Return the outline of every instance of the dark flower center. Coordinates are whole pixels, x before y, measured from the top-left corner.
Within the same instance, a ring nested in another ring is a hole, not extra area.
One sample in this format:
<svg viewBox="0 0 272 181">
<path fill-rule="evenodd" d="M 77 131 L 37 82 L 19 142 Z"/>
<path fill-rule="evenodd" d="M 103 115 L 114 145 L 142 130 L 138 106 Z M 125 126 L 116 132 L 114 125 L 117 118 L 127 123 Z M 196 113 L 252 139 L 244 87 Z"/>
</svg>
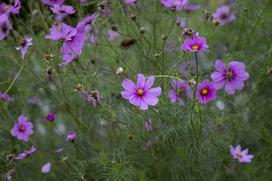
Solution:
<svg viewBox="0 0 272 181">
<path fill-rule="evenodd" d="M 25 127 L 21 125 L 20 127 L 19 125 L 19 130 L 20 132 L 24 132 L 25 131 Z"/>
<path fill-rule="evenodd" d="M 204 96 L 208 94 L 209 93 L 208 89 L 202 89 L 201 92 L 202 95 Z"/>
<path fill-rule="evenodd" d="M 228 69 L 226 73 L 226 77 L 228 80 L 232 80 L 234 75 L 233 76 L 233 72 L 229 70 Z"/>
<path fill-rule="evenodd" d="M 228 18 L 228 14 L 222 14 L 221 16 L 221 20 L 222 18 L 223 20 Z"/>
<path fill-rule="evenodd" d="M 183 90 L 179 88 L 179 89 L 176 90 L 176 94 L 181 97 L 182 96 L 184 96 L 184 91 Z"/>
<path fill-rule="evenodd" d="M 138 95 L 141 96 L 142 96 L 144 92 L 143 89 L 138 89 L 137 92 Z"/>
</svg>

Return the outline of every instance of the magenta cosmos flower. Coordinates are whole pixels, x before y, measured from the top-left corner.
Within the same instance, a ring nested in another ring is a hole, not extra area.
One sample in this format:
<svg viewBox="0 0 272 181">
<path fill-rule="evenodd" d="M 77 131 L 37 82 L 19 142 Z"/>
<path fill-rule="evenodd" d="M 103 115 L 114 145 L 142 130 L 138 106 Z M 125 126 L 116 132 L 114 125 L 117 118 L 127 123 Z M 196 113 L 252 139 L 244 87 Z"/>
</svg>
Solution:
<svg viewBox="0 0 272 181">
<path fill-rule="evenodd" d="M 59 5 L 63 4 L 64 0 L 42 0 L 42 1 L 44 4 L 52 6 L 56 4 L 60 4 Z"/>
<path fill-rule="evenodd" d="M 182 10 L 189 1 L 187 0 L 160 0 L 160 1 L 165 7 L 170 8 L 177 10 Z"/>
<path fill-rule="evenodd" d="M 53 113 L 50 113 L 45 116 L 45 120 L 47 120 L 49 122 L 53 122 L 56 118 L 57 116 L 55 112 L 51 112 Z"/>
<path fill-rule="evenodd" d="M 222 26 L 235 20 L 236 18 L 235 13 L 234 15 L 231 11 L 231 8 L 228 6 L 222 6 L 218 8 L 214 14 L 212 14 L 213 19 L 219 22 L 221 26 Z"/>
<path fill-rule="evenodd" d="M 198 84 L 197 89 L 196 95 L 198 102 L 202 104 L 206 104 L 211 101 L 215 99 L 216 99 L 216 95 L 217 91 L 216 90 L 213 83 L 207 80 L 202 81 L 204 82 Z"/>
<path fill-rule="evenodd" d="M 9 15 L 10 13 L 14 14 L 18 14 L 20 10 L 21 6 L 21 4 L 20 0 L 15 0 L 15 1 L 14 5 L 8 4 L 7 4 L 4 2 L 0 4 L 0 14 L 5 14 Z"/>
<path fill-rule="evenodd" d="M 76 34 L 77 33 L 75 28 L 72 27 L 64 23 L 61 23 L 61 24 L 54 26 L 51 28 L 50 29 L 50 34 L 46 35 L 45 38 L 48 39 L 56 41 L 62 41 L 60 42 L 70 41 Z"/>
<path fill-rule="evenodd" d="M 211 74 L 211 78 L 213 79 L 215 88 L 217 89 L 221 89 L 225 84 L 225 90 L 229 95 L 234 94 L 235 90 L 241 90 L 244 86 L 244 81 L 246 81 L 249 77 L 248 71 L 247 73 L 245 70 L 245 64 L 242 63 L 237 61 L 233 61 L 229 62 L 228 66 L 225 66 L 222 60 L 217 60 L 215 63 L 215 68 L 216 68 L 218 72 L 215 72 Z"/>
<path fill-rule="evenodd" d="M 182 80 L 172 80 L 171 84 L 173 89 L 171 89 L 168 94 L 169 99 L 170 97 L 171 103 L 176 103 L 177 101 L 180 105 L 184 105 L 184 99 L 186 96 L 190 98 L 193 98 L 193 93 L 190 86 L 184 81 Z"/>
<path fill-rule="evenodd" d="M 65 141 L 72 142 L 74 142 L 77 136 L 76 132 L 70 132 L 72 133 L 68 133 L 65 137 Z"/>
<path fill-rule="evenodd" d="M 122 86 L 125 90 L 121 92 L 123 98 L 129 100 L 130 103 L 134 105 L 139 107 L 142 110 L 146 110 L 148 109 L 148 105 L 154 106 L 158 103 L 159 99 L 157 98 L 161 93 L 161 87 L 151 88 L 154 83 L 155 78 L 152 75 L 146 82 L 145 80 L 145 76 L 142 74 L 138 74 L 137 79 L 137 84 L 135 85 L 131 80 L 127 79 L 123 80 Z"/>
<path fill-rule="evenodd" d="M 9 35 L 9 33 L 12 28 L 12 26 L 9 20 L 9 18 L 7 14 L 4 14 L 0 15 L 0 40 L 4 39 L 5 38 Z"/>
<path fill-rule="evenodd" d="M 73 7 L 68 5 L 64 5 L 54 4 L 51 8 L 52 12 L 56 14 L 56 20 L 60 21 L 67 16 L 75 13 L 75 11 Z"/>
<path fill-rule="evenodd" d="M 252 160 L 254 156 L 255 155 L 249 154 L 248 153 L 248 148 L 242 151 L 241 148 L 241 146 L 239 145 L 234 148 L 231 144 L 230 146 L 230 151 L 234 159 L 236 159 L 241 163 L 250 163 Z"/>
<path fill-rule="evenodd" d="M 33 144 L 32 147 L 28 150 L 25 151 L 21 153 L 14 159 L 19 160 L 20 160 L 35 152 L 37 149 Z"/>
<path fill-rule="evenodd" d="M 20 46 L 15 48 L 17 49 L 15 50 L 17 50 L 21 51 L 22 57 L 23 60 L 24 58 L 24 57 L 29 46 L 32 46 L 32 38 L 27 36 L 25 36 L 20 43 Z"/>
<path fill-rule="evenodd" d="M 208 51 L 209 46 L 208 46 L 206 42 L 206 38 L 198 36 L 198 34 L 194 34 L 190 39 L 190 37 L 186 39 L 185 40 L 182 46 L 181 45 L 181 50 L 192 53 L 197 52 L 203 52 Z"/>
<path fill-rule="evenodd" d="M 18 136 L 16 137 L 20 140 L 24 140 L 22 141 L 28 142 L 29 140 L 28 136 L 32 134 L 33 134 L 33 129 L 32 131 L 33 125 L 31 122 L 27 122 L 27 117 L 26 117 L 22 115 L 18 117 L 18 123 L 15 123 L 14 127 L 12 128 L 10 132 L 12 136 Z"/>
</svg>

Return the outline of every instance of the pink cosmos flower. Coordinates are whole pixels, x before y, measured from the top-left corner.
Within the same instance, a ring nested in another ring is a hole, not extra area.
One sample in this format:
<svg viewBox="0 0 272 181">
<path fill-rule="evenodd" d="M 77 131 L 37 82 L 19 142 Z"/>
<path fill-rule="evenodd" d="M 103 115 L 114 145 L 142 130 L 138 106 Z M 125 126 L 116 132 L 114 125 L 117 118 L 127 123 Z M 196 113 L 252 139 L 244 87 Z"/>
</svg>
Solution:
<svg viewBox="0 0 272 181">
<path fill-rule="evenodd" d="M 51 163 L 49 162 L 45 164 L 44 164 L 41 169 L 41 172 L 44 173 L 49 173 L 51 169 Z"/>
<path fill-rule="evenodd" d="M 68 5 L 64 5 L 54 4 L 51 8 L 52 12 L 56 14 L 56 20 L 60 21 L 62 20 L 67 16 L 75 13 L 75 11 L 73 7 Z"/>
<path fill-rule="evenodd" d="M 76 29 L 64 23 L 61 23 L 61 24 L 54 26 L 51 28 L 50 29 L 50 34 L 46 35 L 45 38 L 48 39 L 58 41 L 68 41 L 72 40 L 72 39 L 76 34 L 77 33 Z"/>
<path fill-rule="evenodd" d="M 231 144 L 230 147 L 230 151 L 234 159 L 236 159 L 241 163 L 248 163 L 252 162 L 252 160 L 254 156 L 255 155 L 249 154 L 248 153 L 248 148 L 242 151 L 241 148 L 241 146 L 239 145 L 234 148 Z"/>
<path fill-rule="evenodd" d="M 32 131 L 33 125 L 31 122 L 27 122 L 27 117 L 23 116 L 25 115 L 20 115 L 18 119 L 18 123 L 15 123 L 13 128 L 12 128 L 10 132 L 13 137 L 18 136 L 16 137 L 20 140 L 24 140 L 22 141 L 28 142 L 29 140 L 28 136 L 32 134 L 33 134 L 33 129 Z"/>
<path fill-rule="evenodd" d="M 142 110 L 146 110 L 148 109 L 148 105 L 154 106 L 158 103 L 159 99 L 157 98 L 161 93 L 161 87 L 151 88 L 154 83 L 155 79 L 152 75 L 146 82 L 145 80 L 145 76 L 142 74 L 138 74 L 137 79 L 137 84 L 135 85 L 131 80 L 127 79 L 123 80 L 122 86 L 125 90 L 121 92 L 122 97 L 125 99 L 129 100 L 130 103 L 134 105 L 139 107 Z"/>
<path fill-rule="evenodd" d="M 232 13 L 230 7 L 228 6 L 221 6 L 221 8 L 220 6 L 212 16 L 214 20 L 217 20 L 220 24 L 221 26 L 225 26 L 224 25 L 229 23 L 235 20 L 236 18 L 235 14 Z"/>
<path fill-rule="evenodd" d="M 160 1 L 165 7 L 170 8 L 177 10 L 182 10 L 189 1 L 190 0 L 160 0 Z"/>
<path fill-rule="evenodd" d="M 20 46 L 15 48 L 17 49 L 15 50 L 17 50 L 21 51 L 22 57 L 23 60 L 24 58 L 24 57 L 29 46 L 32 46 L 32 39 L 31 37 L 25 36 L 21 42 L 20 41 Z"/>
<path fill-rule="evenodd" d="M 37 150 L 35 146 L 33 144 L 32 147 L 28 150 L 25 151 L 21 153 L 14 159 L 19 160 L 20 160 L 35 152 Z"/>
<path fill-rule="evenodd" d="M 18 14 L 20 10 L 21 6 L 21 4 L 20 0 L 15 0 L 15 1 L 14 5 L 8 4 L 7 4 L 4 2 L 0 4 L 0 14 L 5 14 L 9 15 L 10 13 L 14 14 Z"/>
<path fill-rule="evenodd" d="M 70 132 L 72 133 L 68 133 L 65 137 L 65 141 L 70 142 L 74 142 L 77 136 L 76 132 Z"/>
<path fill-rule="evenodd" d="M 199 35 L 195 34 L 190 38 L 190 37 L 186 39 L 185 40 L 182 46 L 181 45 L 181 50 L 192 53 L 197 52 L 204 52 L 208 51 L 209 46 L 208 46 L 206 42 L 206 38 L 198 36 Z"/>
<path fill-rule="evenodd" d="M 191 88 L 185 81 L 181 80 L 172 80 L 171 84 L 173 88 L 173 89 L 169 91 L 168 96 L 170 99 L 172 104 L 173 103 L 177 102 L 181 105 L 184 105 L 184 99 L 186 96 L 190 98 L 193 98 L 193 93 Z"/>
<path fill-rule="evenodd" d="M 63 4 L 64 0 L 42 0 L 42 1 L 44 4 L 52 6 L 56 4 L 60 5 Z"/>
<path fill-rule="evenodd" d="M 225 66 L 222 60 L 217 60 L 215 63 L 215 68 L 216 68 L 218 72 L 215 72 L 211 74 L 211 78 L 213 79 L 215 88 L 217 89 L 221 89 L 225 84 L 225 91 L 230 95 L 235 93 L 235 90 L 239 90 L 243 89 L 244 85 L 244 81 L 246 81 L 249 77 L 248 71 L 247 73 L 245 70 L 245 64 L 242 63 L 237 61 L 233 61 L 229 62 L 228 66 Z"/>
<path fill-rule="evenodd" d="M 7 14 L 4 14 L 0 15 L 0 40 L 4 39 L 5 38 L 9 35 L 9 33 L 12 28 L 12 26 L 9 20 L 9 18 Z"/>
<path fill-rule="evenodd" d="M 215 99 L 216 99 L 216 95 L 217 91 L 216 90 L 213 83 L 207 80 L 202 81 L 204 82 L 198 84 L 197 89 L 196 95 L 198 102 L 202 104 L 206 104 L 211 101 Z"/>
</svg>

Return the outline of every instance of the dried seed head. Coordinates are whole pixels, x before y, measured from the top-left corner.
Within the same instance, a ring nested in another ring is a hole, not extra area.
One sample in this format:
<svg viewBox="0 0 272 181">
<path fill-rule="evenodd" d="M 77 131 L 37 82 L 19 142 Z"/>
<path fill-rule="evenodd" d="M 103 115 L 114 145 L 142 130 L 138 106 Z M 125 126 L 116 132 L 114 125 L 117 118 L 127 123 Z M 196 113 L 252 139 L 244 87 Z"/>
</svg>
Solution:
<svg viewBox="0 0 272 181">
<path fill-rule="evenodd" d="M 117 67 L 116 74 L 117 75 L 123 75 L 124 71 L 125 70 L 121 67 L 119 67 L 118 69 Z"/>
<path fill-rule="evenodd" d="M 112 25 L 111 29 L 114 31 L 117 31 L 118 29 L 117 25 Z"/>
<path fill-rule="evenodd" d="M 188 81 L 189 85 L 193 86 L 196 85 L 196 80 L 195 79 L 191 79 Z"/>
<path fill-rule="evenodd" d="M 75 91 L 80 91 L 81 92 L 85 87 L 86 86 L 82 83 L 78 83 L 76 86 Z"/>
<path fill-rule="evenodd" d="M 202 11 L 205 21 L 206 19 L 206 21 L 211 19 L 212 17 L 212 16 L 208 11 L 204 10 Z"/>
<path fill-rule="evenodd" d="M 146 31 L 144 27 L 141 27 L 140 30 L 140 31 L 143 35 Z"/>
<path fill-rule="evenodd" d="M 168 35 L 166 34 L 164 34 L 160 37 L 164 40 L 167 40 L 168 39 Z"/>
<path fill-rule="evenodd" d="M 220 21 L 216 19 L 215 20 L 214 18 L 212 23 L 216 26 L 220 26 Z"/>
<path fill-rule="evenodd" d="M 127 49 L 131 47 L 131 46 L 135 44 L 136 40 L 132 38 L 128 38 L 130 39 L 125 39 L 121 42 L 120 47 L 123 48 Z"/>
<path fill-rule="evenodd" d="M 192 29 L 188 28 L 185 28 L 182 33 L 182 40 L 184 40 L 188 38 L 192 38 L 193 37 L 193 33 L 194 33 Z"/>
<path fill-rule="evenodd" d="M 131 14 L 130 17 L 133 21 L 136 21 L 136 15 L 135 14 Z"/>
</svg>

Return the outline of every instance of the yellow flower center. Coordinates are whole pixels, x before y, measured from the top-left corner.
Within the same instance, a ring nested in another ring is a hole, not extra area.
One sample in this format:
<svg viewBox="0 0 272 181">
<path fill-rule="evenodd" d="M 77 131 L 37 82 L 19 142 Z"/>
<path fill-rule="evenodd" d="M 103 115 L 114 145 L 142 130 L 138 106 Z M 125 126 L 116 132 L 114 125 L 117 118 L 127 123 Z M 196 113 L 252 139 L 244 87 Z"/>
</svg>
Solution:
<svg viewBox="0 0 272 181">
<path fill-rule="evenodd" d="M 239 158 L 242 158 L 242 153 L 240 152 L 238 152 L 237 155 Z"/>
<path fill-rule="evenodd" d="M 9 8 L 10 7 L 6 5 L 5 7 L 4 5 L 4 10 L 8 10 Z"/>
<path fill-rule="evenodd" d="M 20 126 L 19 129 L 19 131 L 23 132 L 24 130 L 25 132 L 25 127 L 24 126 Z"/>
<path fill-rule="evenodd" d="M 144 89 L 138 89 L 137 92 L 138 95 L 141 96 L 142 96 L 144 91 L 142 90 Z"/>
<path fill-rule="evenodd" d="M 192 50 L 199 50 L 199 46 L 198 45 L 194 45 L 193 47 L 192 45 Z"/>
<path fill-rule="evenodd" d="M 234 74 L 230 71 L 228 71 L 226 72 L 226 76 L 228 79 L 232 79 L 233 75 Z"/>
<path fill-rule="evenodd" d="M 206 89 L 204 89 L 201 91 L 202 95 L 207 95 L 208 94 L 208 90 Z"/>
</svg>

